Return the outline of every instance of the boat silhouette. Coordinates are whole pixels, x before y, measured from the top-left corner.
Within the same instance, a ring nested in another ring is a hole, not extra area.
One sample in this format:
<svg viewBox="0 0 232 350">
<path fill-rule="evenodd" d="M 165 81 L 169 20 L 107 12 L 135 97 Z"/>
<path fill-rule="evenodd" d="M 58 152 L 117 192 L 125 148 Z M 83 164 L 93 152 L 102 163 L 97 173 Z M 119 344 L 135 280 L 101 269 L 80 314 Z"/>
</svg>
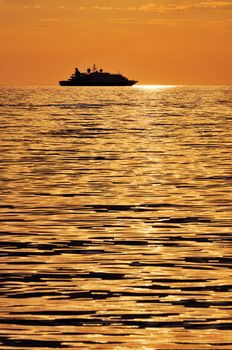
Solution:
<svg viewBox="0 0 232 350">
<path fill-rule="evenodd" d="M 75 68 L 75 72 L 72 74 L 68 80 L 62 80 L 58 82 L 62 86 L 131 86 L 137 83 L 137 81 L 135 80 L 130 80 L 126 77 L 119 73 L 118 74 L 114 74 L 107 72 L 103 72 L 102 68 L 99 71 L 95 65 L 93 65 L 92 69 L 88 68 L 86 72 L 80 72 L 78 68 Z"/>
</svg>

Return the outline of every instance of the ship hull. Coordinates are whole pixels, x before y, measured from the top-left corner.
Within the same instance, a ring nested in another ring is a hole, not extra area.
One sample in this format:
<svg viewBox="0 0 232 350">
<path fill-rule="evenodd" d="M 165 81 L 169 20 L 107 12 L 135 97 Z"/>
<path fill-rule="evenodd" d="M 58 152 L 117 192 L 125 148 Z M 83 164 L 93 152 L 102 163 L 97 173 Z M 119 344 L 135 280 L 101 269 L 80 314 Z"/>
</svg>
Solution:
<svg viewBox="0 0 232 350">
<path fill-rule="evenodd" d="M 131 86 L 137 83 L 137 81 L 131 80 L 132 81 L 120 82 L 78 82 L 70 81 L 66 80 L 68 81 L 60 81 L 59 84 L 61 86 Z"/>
</svg>

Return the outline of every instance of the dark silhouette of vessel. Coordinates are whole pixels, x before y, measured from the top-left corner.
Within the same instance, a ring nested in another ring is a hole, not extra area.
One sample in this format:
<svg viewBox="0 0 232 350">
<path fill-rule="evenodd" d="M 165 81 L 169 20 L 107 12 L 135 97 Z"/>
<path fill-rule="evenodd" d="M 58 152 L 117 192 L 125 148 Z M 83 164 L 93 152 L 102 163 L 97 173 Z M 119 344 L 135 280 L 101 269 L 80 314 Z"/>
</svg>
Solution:
<svg viewBox="0 0 232 350">
<path fill-rule="evenodd" d="M 95 65 L 94 65 L 92 69 L 88 68 L 86 72 L 80 72 L 77 67 L 76 69 L 75 67 L 75 71 L 68 80 L 63 80 L 58 82 L 62 86 L 131 86 L 137 83 L 137 81 L 135 80 L 130 80 L 126 77 L 121 74 L 114 74 L 106 72 L 105 72 L 101 69 L 98 71 Z"/>
</svg>

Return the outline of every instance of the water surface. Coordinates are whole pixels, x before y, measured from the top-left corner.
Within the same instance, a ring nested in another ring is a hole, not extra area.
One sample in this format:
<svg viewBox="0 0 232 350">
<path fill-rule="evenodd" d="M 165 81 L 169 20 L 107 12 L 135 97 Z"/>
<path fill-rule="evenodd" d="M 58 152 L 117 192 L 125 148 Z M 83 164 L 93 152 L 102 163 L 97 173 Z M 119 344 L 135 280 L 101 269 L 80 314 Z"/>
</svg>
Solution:
<svg viewBox="0 0 232 350">
<path fill-rule="evenodd" d="M 143 88 L 136 86 L 132 88 L 86 87 L 79 88 L 41 87 L 0 87 L 0 146 L 1 280 L 0 349 L 76 349 L 113 350 L 140 349 L 144 350 L 163 349 L 232 349 L 231 320 L 232 312 L 231 289 L 231 143 L 232 87 L 187 87 Z"/>
</svg>

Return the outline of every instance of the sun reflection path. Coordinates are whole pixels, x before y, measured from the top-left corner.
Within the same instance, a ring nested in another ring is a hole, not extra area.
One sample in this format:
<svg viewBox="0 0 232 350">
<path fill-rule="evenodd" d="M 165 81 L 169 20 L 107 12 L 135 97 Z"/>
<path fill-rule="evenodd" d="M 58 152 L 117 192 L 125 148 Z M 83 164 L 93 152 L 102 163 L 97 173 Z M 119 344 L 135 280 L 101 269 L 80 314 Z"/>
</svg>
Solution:
<svg viewBox="0 0 232 350">
<path fill-rule="evenodd" d="M 133 88 L 146 89 L 158 89 L 173 88 L 177 87 L 177 85 L 134 85 Z"/>
</svg>

